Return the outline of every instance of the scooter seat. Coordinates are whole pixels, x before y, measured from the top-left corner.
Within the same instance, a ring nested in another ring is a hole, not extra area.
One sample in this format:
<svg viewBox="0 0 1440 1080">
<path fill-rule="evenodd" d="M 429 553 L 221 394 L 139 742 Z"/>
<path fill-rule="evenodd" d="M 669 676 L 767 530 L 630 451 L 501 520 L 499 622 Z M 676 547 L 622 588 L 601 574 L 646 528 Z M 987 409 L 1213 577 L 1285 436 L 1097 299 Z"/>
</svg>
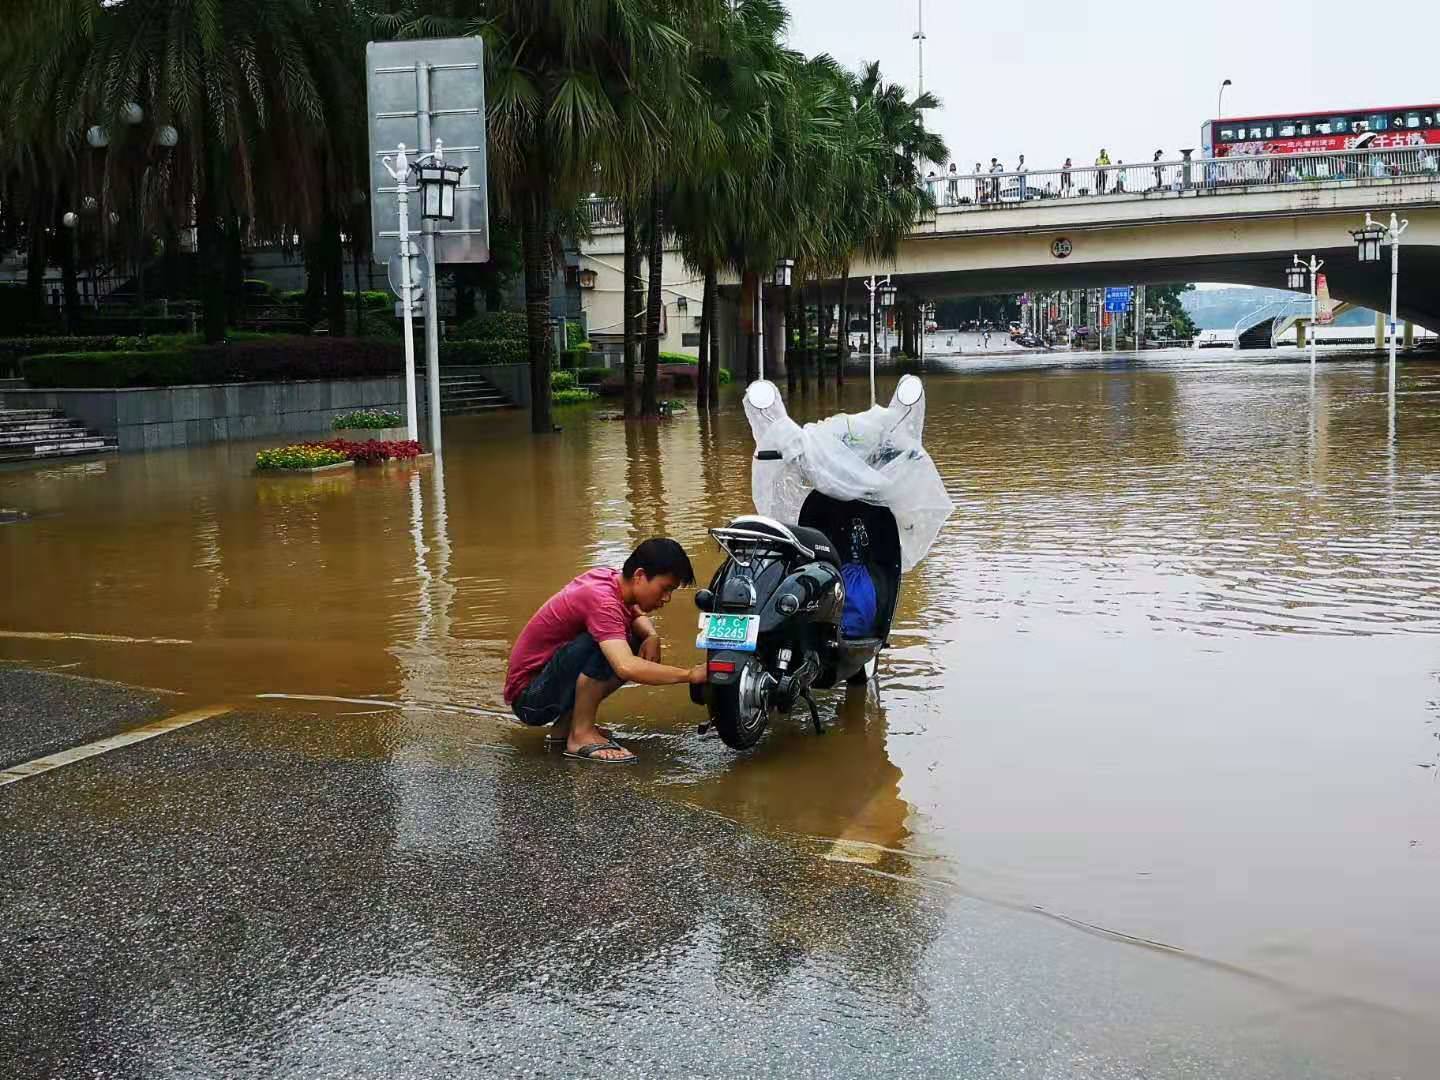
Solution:
<svg viewBox="0 0 1440 1080">
<path fill-rule="evenodd" d="M 818 559 L 831 565 L 838 569 L 841 565 L 838 553 L 827 535 L 819 529 L 800 525 L 789 526 L 796 537 L 802 544 L 814 550 Z"/>
</svg>

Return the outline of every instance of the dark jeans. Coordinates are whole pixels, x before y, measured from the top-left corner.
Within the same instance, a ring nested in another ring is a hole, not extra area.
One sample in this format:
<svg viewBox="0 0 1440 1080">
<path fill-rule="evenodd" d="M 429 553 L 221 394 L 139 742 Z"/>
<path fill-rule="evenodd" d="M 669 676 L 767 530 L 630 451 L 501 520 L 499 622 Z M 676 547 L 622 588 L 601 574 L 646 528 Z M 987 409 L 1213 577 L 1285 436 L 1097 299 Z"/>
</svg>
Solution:
<svg viewBox="0 0 1440 1080">
<path fill-rule="evenodd" d="M 583 632 L 555 652 L 512 703 L 512 711 L 525 724 L 535 726 L 550 724 L 569 714 L 575 703 L 578 677 L 582 674 L 597 681 L 615 680 L 616 675 L 597 642 L 587 633 Z"/>
</svg>

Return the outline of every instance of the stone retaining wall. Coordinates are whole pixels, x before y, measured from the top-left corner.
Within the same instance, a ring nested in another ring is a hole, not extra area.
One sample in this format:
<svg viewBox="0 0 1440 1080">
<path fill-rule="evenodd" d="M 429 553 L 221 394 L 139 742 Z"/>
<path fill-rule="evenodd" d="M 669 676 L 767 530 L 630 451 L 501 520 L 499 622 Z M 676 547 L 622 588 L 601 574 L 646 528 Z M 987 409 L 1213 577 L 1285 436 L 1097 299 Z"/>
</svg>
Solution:
<svg viewBox="0 0 1440 1080">
<path fill-rule="evenodd" d="M 383 409 L 405 414 L 402 376 L 357 379 L 202 385 L 147 388 L 95 389 L 4 390 L 0 403 L 9 408 L 59 409 L 97 433 L 117 437 L 120 451 L 160 449 L 242 439 L 321 435 L 329 433 L 334 416 L 359 409 Z M 418 397 L 422 432 L 426 428 L 423 378 Z"/>
</svg>

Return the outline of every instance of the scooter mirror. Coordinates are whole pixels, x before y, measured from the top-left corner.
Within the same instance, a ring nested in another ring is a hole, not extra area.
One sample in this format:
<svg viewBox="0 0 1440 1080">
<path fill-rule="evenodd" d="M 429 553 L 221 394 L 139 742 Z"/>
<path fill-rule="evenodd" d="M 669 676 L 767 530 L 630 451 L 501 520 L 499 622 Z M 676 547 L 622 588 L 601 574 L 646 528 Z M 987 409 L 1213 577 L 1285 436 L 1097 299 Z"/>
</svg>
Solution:
<svg viewBox="0 0 1440 1080">
<path fill-rule="evenodd" d="M 907 374 L 899 381 L 896 392 L 896 398 L 902 406 L 913 407 L 922 399 L 924 393 L 923 384 L 917 376 Z"/>
<path fill-rule="evenodd" d="M 774 384 L 766 380 L 758 380 L 750 384 L 746 392 L 746 400 L 756 409 L 763 411 L 774 405 L 778 397 L 778 391 Z"/>
</svg>

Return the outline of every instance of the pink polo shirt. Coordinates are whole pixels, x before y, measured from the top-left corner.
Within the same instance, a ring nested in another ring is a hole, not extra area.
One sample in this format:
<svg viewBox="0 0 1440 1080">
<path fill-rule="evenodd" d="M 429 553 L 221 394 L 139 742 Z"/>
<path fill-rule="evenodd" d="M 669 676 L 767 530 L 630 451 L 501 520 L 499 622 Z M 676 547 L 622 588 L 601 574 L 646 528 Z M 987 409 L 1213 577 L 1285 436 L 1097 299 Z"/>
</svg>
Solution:
<svg viewBox="0 0 1440 1080">
<path fill-rule="evenodd" d="M 581 633 L 586 631 L 598 643 L 610 640 L 629 640 L 632 622 L 642 613 L 621 599 L 621 574 L 615 568 L 597 568 L 578 576 L 547 601 L 525 626 L 511 650 L 503 693 L 505 703 L 512 703 L 555 653 Z"/>
</svg>

